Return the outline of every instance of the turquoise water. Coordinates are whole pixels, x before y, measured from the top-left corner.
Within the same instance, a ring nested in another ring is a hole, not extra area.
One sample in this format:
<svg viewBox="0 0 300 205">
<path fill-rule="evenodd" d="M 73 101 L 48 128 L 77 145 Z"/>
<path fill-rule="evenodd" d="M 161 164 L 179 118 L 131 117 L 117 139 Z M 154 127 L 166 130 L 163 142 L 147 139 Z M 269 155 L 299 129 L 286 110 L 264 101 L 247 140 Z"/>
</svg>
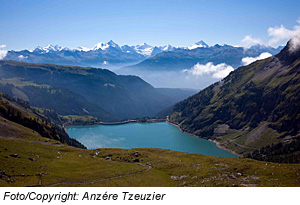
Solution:
<svg viewBox="0 0 300 205">
<path fill-rule="evenodd" d="M 89 149 L 104 148 L 123 148 L 127 149 L 134 148 L 159 148 L 191 153 L 200 153 L 206 155 L 223 157 L 228 158 L 237 158 L 237 156 L 218 148 L 213 142 L 192 136 L 182 132 L 176 127 L 165 122 L 159 123 L 131 123 L 119 125 L 103 125 L 81 126 L 74 126 L 67 129 L 69 136 L 76 139 L 83 144 Z"/>
</svg>

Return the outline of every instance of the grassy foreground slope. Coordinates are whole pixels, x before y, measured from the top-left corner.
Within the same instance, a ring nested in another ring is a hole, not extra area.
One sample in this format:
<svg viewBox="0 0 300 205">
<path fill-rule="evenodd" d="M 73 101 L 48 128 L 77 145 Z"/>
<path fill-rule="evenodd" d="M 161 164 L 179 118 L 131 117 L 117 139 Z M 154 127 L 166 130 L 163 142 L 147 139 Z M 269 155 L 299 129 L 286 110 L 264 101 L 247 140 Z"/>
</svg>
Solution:
<svg viewBox="0 0 300 205">
<path fill-rule="evenodd" d="M 300 164 L 282 164 L 261 162 L 250 159 L 227 159 L 215 157 L 157 149 L 132 149 L 128 150 L 120 149 L 108 149 L 88 150 L 72 147 L 54 140 L 41 137 L 36 133 L 31 130 L 9 121 L 4 122 L 3 118 L 0 119 L 1 131 L 4 125 L 7 131 L 15 135 L 1 134 L 0 141 L 0 186 L 300 186 Z"/>
</svg>

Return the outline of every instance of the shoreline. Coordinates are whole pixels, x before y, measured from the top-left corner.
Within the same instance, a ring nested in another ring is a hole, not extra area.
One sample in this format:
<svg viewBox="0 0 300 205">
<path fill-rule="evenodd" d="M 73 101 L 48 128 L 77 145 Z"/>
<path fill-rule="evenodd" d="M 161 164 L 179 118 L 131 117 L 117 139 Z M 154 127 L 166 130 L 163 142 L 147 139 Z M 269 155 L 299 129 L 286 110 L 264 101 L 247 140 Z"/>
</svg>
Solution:
<svg viewBox="0 0 300 205">
<path fill-rule="evenodd" d="M 212 142 L 216 144 L 217 147 L 221 149 L 229 152 L 234 155 L 238 156 L 238 158 L 243 158 L 243 155 L 241 155 L 231 150 L 226 148 L 219 144 L 221 143 L 215 140 L 207 139 L 207 140 Z"/>
<path fill-rule="evenodd" d="M 102 122 L 91 124 L 84 124 L 68 125 L 64 125 L 65 132 L 67 129 L 67 127 L 78 126 L 82 126 L 99 125 L 119 125 L 131 123 L 154 123 L 165 122 L 176 127 L 182 132 L 198 138 L 201 138 L 201 137 L 198 136 L 187 132 L 183 131 L 180 126 L 167 120 L 168 119 L 155 119 L 151 121 L 146 121 L 130 120 L 125 121 L 108 123 L 106 122 Z M 217 147 L 223 150 L 231 153 L 239 158 L 243 158 L 243 156 L 235 152 L 224 147 L 219 144 L 221 143 L 215 140 L 214 140 L 202 138 L 211 142 L 215 143 Z"/>
<path fill-rule="evenodd" d="M 235 152 L 224 147 L 219 144 L 221 143 L 215 140 L 207 139 L 205 140 L 207 140 L 216 144 L 217 147 L 225 151 L 229 152 L 234 155 L 235 155 L 239 158 L 243 158 L 243 156 Z M 166 121 L 167 123 L 171 125 L 175 126 L 182 132 L 198 138 L 200 138 L 199 136 L 183 131 L 180 127 L 180 126 L 167 120 Z M 203 139 L 204 139 L 206 138 L 202 138 Z"/>
<path fill-rule="evenodd" d="M 165 122 L 168 120 L 164 119 L 154 119 L 150 121 L 147 121 L 131 120 L 130 120 L 118 122 L 99 122 L 95 123 L 81 124 L 65 124 L 63 125 L 66 130 L 68 128 L 66 127 L 77 126 L 83 126 L 100 125 L 119 125 L 131 123 L 154 123 Z"/>
</svg>

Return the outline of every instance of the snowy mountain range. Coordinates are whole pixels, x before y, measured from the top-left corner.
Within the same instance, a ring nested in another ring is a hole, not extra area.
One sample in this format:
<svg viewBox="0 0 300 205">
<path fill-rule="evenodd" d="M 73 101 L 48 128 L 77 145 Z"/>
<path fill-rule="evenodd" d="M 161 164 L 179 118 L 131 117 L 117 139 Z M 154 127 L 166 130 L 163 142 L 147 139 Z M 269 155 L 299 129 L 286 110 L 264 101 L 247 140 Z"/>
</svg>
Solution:
<svg viewBox="0 0 300 205">
<path fill-rule="evenodd" d="M 28 49 L 19 51 L 10 50 L 2 60 L 9 60 L 20 61 L 30 63 L 43 63 L 67 65 L 88 66 L 92 66 L 108 68 L 113 66 L 118 67 L 137 64 L 146 60 L 155 58 L 156 55 L 164 53 L 169 56 L 181 54 L 180 58 L 191 53 L 206 53 L 212 50 L 222 50 L 222 52 L 229 52 L 225 55 L 232 55 L 232 50 L 233 46 L 225 45 L 218 45 L 210 46 L 201 40 L 193 45 L 186 47 L 175 47 L 171 45 L 157 46 L 152 46 L 145 43 L 141 45 L 123 45 L 121 46 L 111 40 L 106 43 L 99 42 L 91 48 L 81 46 L 74 49 L 72 49 L 58 45 L 48 45 L 44 47 L 39 46 L 31 50 Z M 247 53 L 251 53 L 259 54 L 262 52 L 268 52 L 272 54 L 278 52 L 279 48 L 277 49 L 261 45 L 257 45 L 248 49 Z M 245 48 L 239 47 L 239 53 L 244 52 Z M 198 58 L 197 54 L 196 58 Z"/>
<path fill-rule="evenodd" d="M 82 46 L 72 49 L 58 45 L 48 45 L 44 47 L 39 46 L 33 49 L 29 49 L 18 51 L 13 51 L 15 50 L 8 51 L 6 55 L 2 60 L 11 60 L 24 62 L 31 63 L 45 63 L 56 64 L 69 65 L 86 66 L 107 67 L 121 65 L 134 64 L 142 61 L 159 53 L 167 51 L 172 51 L 178 48 L 169 45 L 163 46 L 152 46 L 145 43 L 141 45 L 132 46 L 126 45 L 121 46 L 111 40 L 106 43 L 99 42 L 91 48 L 86 47 Z"/>
<path fill-rule="evenodd" d="M 90 48 L 80 46 L 74 49 L 73 50 L 66 47 L 63 47 L 58 45 L 52 46 L 54 45 L 48 45 L 44 47 L 39 46 L 32 50 L 22 50 L 24 51 L 28 51 L 34 53 L 38 53 L 42 54 L 54 52 L 59 52 L 63 50 L 71 51 L 72 52 L 79 51 L 83 52 L 96 51 L 102 50 L 100 51 L 118 50 L 124 53 L 136 53 L 142 55 L 146 57 L 152 56 L 158 53 L 165 51 L 171 51 L 176 49 L 177 48 L 170 45 L 162 46 L 152 46 L 145 43 L 141 45 L 132 46 L 126 45 L 120 46 L 111 40 L 109 42 L 105 43 L 101 42 L 94 45 L 94 47 Z M 202 42 L 206 45 L 203 41 Z"/>
</svg>

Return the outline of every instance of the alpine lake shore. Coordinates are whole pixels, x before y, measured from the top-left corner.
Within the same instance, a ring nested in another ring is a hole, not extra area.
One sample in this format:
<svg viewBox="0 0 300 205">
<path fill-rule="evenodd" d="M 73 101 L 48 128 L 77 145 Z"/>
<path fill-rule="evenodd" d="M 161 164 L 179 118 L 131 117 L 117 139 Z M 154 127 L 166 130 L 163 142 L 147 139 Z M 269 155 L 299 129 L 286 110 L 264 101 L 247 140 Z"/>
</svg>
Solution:
<svg viewBox="0 0 300 205">
<path fill-rule="evenodd" d="M 66 131 L 68 127 L 80 126 L 97 125 L 120 125 L 130 123 L 156 123 L 165 122 L 176 127 L 182 132 L 197 138 L 202 138 L 199 136 L 195 135 L 188 132 L 183 131 L 180 127 L 180 126 L 168 120 L 168 118 L 163 119 L 161 118 L 149 118 L 131 119 L 118 122 L 102 122 L 98 119 L 94 117 L 90 116 L 75 116 L 75 118 L 80 119 L 88 117 L 87 119 L 91 120 L 90 121 L 86 121 L 82 120 L 76 123 L 72 124 L 72 122 L 70 125 L 70 121 L 64 124 L 65 129 Z M 231 153 L 231 154 L 235 155 L 240 158 L 244 157 L 243 156 L 243 155 L 237 153 L 232 150 L 226 148 L 220 145 L 220 143 L 218 141 L 209 139 L 204 139 L 214 143 L 218 148 Z"/>
</svg>

